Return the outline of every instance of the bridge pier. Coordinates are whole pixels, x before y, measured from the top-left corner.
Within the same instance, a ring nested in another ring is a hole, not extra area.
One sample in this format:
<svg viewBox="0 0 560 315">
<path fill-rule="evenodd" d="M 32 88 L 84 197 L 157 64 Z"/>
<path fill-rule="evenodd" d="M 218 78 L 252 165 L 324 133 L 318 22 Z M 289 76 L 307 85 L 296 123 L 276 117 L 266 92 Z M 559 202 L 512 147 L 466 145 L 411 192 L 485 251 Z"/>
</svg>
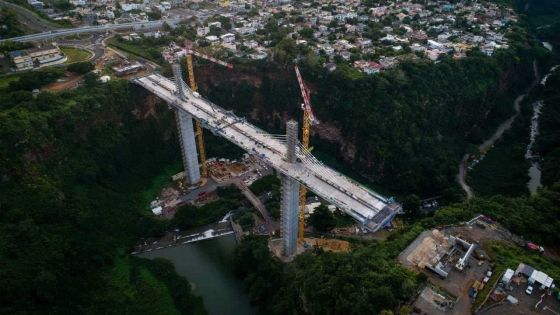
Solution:
<svg viewBox="0 0 560 315">
<path fill-rule="evenodd" d="M 300 185 L 296 180 L 281 174 L 282 185 L 281 202 L 281 224 L 282 244 L 283 256 L 290 257 L 296 254 L 297 246 L 298 226 L 299 192 Z M 298 128 L 298 122 L 291 120 L 286 123 L 287 131 L 287 148 L 286 161 L 293 164 L 296 160 L 296 151 Z"/>
<path fill-rule="evenodd" d="M 198 183 L 201 178 L 200 168 L 199 167 L 197 149 L 195 139 L 195 134 L 193 126 L 193 117 L 189 114 L 187 112 L 176 109 L 175 111 L 175 115 L 178 128 L 178 134 L 184 168 L 186 183 L 190 185 Z M 182 100 L 187 100 L 183 84 L 181 67 L 177 62 L 172 65 L 177 91 L 177 92 Z"/>
</svg>

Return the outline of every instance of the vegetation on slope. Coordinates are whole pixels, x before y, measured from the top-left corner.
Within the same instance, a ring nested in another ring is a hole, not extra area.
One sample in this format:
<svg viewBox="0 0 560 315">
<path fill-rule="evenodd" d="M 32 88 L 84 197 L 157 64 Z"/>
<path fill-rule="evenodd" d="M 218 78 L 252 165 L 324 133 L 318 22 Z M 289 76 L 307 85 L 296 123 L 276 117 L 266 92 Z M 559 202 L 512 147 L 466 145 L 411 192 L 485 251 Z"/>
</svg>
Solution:
<svg viewBox="0 0 560 315">
<path fill-rule="evenodd" d="M 0 277 L 4 285 L 0 289 L 0 312 L 13 314 L 46 313 L 94 313 L 136 314 L 149 312 L 195 314 L 204 314 L 200 299 L 193 297 L 187 282 L 177 278 L 172 268 L 159 262 L 138 262 L 121 254 L 132 245 L 138 233 L 145 233 L 137 226 L 145 210 L 141 193 L 160 170 L 162 166 L 180 160 L 175 138 L 169 136 L 168 127 L 174 125 L 171 113 L 163 106 L 156 107 L 157 116 L 150 116 L 141 121 L 133 114 L 133 110 L 144 110 L 141 101 L 145 95 L 141 90 L 123 81 L 114 81 L 104 84 L 86 78 L 86 86 L 59 94 L 41 93 L 35 100 L 29 91 L 30 87 L 19 79 L 17 88 L 10 85 L 11 92 L 1 93 L 0 122 L 0 197 Z"/>
<path fill-rule="evenodd" d="M 542 49 L 525 37 L 523 29 L 519 29 L 510 49 L 498 51 L 492 58 L 475 51 L 467 58 L 457 61 L 445 57 L 439 64 L 405 62 L 397 68 L 377 75 L 369 76 L 357 73 L 343 64 L 331 73 L 303 61 L 303 75 L 313 91 L 312 98 L 314 109 L 323 126 L 340 135 L 325 146 L 312 140 L 320 152 L 324 147 L 351 166 L 366 178 L 394 192 L 407 193 L 412 191 L 422 195 L 441 194 L 453 184 L 460 158 L 470 145 L 479 144 L 512 110 L 511 103 L 516 92 L 526 88 L 531 81 L 532 60 L 542 53 Z M 286 117 L 297 118 L 302 117 L 299 105 L 301 101 L 295 75 L 272 64 L 255 63 L 236 67 L 233 80 L 228 80 L 229 75 L 213 69 L 199 76 L 199 87 L 215 102 L 257 119 L 273 132 L 282 132 Z"/>
<path fill-rule="evenodd" d="M 557 205 L 560 201 L 560 182 L 551 189 L 543 189 L 534 197 L 507 198 L 498 196 L 489 199 L 477 198 L 439 210 L 432 216 L 426 217 L 406 226 L 390 236 L 388 240 L 378 244 L 365 244 L 347 253 L 327 253 L 318 251 L 297 256 L 293 262 L 288 264 L 282 263 L 270 255 L 265 239 L 251 237 L 244 239 L 236 251 L 235 264 L 238 274 L 245 280 L 251 300 L 256 306 L 259 314 L 358 314 L 371 313 L 376 314 L 385 309 L 393 310 L 400 304 L 412 298 L 426 278 L 423 274 L 415 274 L 407 270 L 395 261 L 396 256 L 423 230 L 468 220 L 480 213 L 488 215 L 504 225 L 512 231 L 541 244 L 556 245 L 560 239 L 557 227 L 560 223 L 560 209 Z M 536 254 L 522 249 L 505 246 L 497 243 L 488 248 L 493 258 L 497 260 L 499 266 L 516 266 L 523 258 L 553 275 L 560 271 L 555 265 Z"/>
<path fill-rule="evenodd" d="M 272 175 L 268 175 L 256 180 L 251 184 L 249 188 L 255 195 L 260 196 L 266 193 L 271 193 L 264 199 L 264 204 L 269 213 L 273 218 L 278 219 L 280 218 L 280 199 L 281 195 L 280 191 L 281 187 L 281 183 L 277 175 L 273 174 Z"/>
<path fill-rule="evenodd" d="M 560 149 L 560 71 L 558 70 L 548 78 L 547 83 L 540 93 L 536 96 L 544 101 L 544 107 L 539 122 L 540 133 L 535 144 L 535 151 L 540 153 L 543 160 L 541 164 L 542 172 L 542 182 L 546 185 L 550 185 L 556 182 L 560 181 Z"/>
<path fill-rule="evenodd" d="M 17 19 L 16 13 L 13 10 L 1 7 L 0 8 L 0 27 L 0 39 L 3 39 L 20 36 L 25 34 L 23 25 L 21 25 Z"/>
</svg>

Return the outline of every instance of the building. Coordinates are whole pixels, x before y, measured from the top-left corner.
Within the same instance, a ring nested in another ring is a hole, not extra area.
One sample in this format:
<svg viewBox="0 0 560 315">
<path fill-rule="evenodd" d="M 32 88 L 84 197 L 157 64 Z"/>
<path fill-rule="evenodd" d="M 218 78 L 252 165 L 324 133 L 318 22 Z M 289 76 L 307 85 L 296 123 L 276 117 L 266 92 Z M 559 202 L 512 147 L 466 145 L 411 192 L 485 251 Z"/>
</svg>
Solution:
<svg viewBox="0 0 560 315">
<path fill-rule="evenodd" d="M 112 68 L 115 73 L 115 75 L 120 76 L 122 76 L 138 72 L 139 71 L 144 69 L 144 66 L 138 62 L 133 63 L 129 64 L 119 67 L 114 67 Z"/>
<path fill-rule="evenodd" d="M 28 4 L 32 6 L 34 9 L 41 10 L 44 8 L 44 3 L 40 1 L 32 0 L 28 0 Z"/>
<path fill-rule="evenodd" d="M 382 69 L 383 68 L 380 64 L 373 61 L 358 60 L 354 62 L 354 66 L 361 71 L 367 74 L 372 74 L 379 73 Z"/>
<path fill-rule="evenodd" d="M 550 277 L 545 273 L 541 271 L 537 270 L 530 266 L 524 263 L 520 263 L 515 271 L 515 275 L 522 275 L 528 278 L 528 283 L 536 287 L 540 287 L 542 289 L 549 289 L 554 286 L 554 279 Z"/>
<path fill-rule="evenodd" d="M 14 51 L 10 52 L 10 57 L 15 67 L 16 71 L 30 70 L 36 68 L 63 63 L 67 60 L 65 55 L 60 50 L 57 46 L 51 45 L 45 45 L 47 46 Z"/>
<path fill-rule="evenodd" d="M 219 38 L 217 36 L 213 35 L 208 35 L 210 36 L 206 36 L 206 39 L 209 43 L 214 44 L 215 44 L 219 42 Z"/>
<path fill-rule="evenodd" d="M 235 35 L 231 33 L 226 33 L 228 34 L 221 35 L 220 37 L 222 41 L 222 42 L 227 43 L 233 43 L 235 40 Z"/>
</svg>

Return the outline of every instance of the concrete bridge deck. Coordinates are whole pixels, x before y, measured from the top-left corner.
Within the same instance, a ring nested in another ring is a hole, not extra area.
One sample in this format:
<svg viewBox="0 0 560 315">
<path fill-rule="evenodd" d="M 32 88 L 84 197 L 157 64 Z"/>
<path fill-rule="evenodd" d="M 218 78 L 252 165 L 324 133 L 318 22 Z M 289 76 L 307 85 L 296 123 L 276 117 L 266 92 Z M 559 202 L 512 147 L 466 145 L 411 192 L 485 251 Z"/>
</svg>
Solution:
<svg viewBox="0 0 560 315">
<path fill-rule="evenodd" d="M 247 151 L 258 156 L 265 162 L 281 173 L 301 183 L 320 197 L 330 202 L 362 224 L 365 229 L 375 231 L 390 221 L 401 208 L 399 204 L 372 191 L 318 161 L 308 152 L 300 146 L 297 151 L 297 163 L 290 163 L 285 160 L 286 152 L 285 138 L 281 135 L 272 135 L 241 119 L 231 112 L 225 110 L 194 93 L 183 83 L 183 90 L 186 95 L 185 101 L 178 94 L 175 82 L 159 74 L 152 74 L 147 76 L 134 79 L 133 82 L 145 88 L 174 107 L 191 115 L 214 133 L 223 137 Z"/>
</svg>

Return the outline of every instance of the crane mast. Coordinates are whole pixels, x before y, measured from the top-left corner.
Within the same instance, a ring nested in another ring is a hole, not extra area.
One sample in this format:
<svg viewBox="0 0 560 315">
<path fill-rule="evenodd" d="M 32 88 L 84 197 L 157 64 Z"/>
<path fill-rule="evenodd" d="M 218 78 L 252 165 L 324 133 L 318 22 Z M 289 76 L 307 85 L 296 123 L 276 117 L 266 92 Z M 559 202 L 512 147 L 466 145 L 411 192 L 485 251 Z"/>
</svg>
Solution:
<svg viewBox="0 0 560 315">
<path fill-rule="evenodd" d="M 193 55 L 208 60 L 212 62 L 226 67 L 229 69 L 233 69 L 233 65 L 215 58 L 198 52 L 191 49 L 191 44 L 186 40 L 183 47 L 179 48 L 176 44 L 172 42 L 168 50 L 164 51 L 163 54 L 164 58 L 169 61 L 173 60 L 183 55 L 186 56 L 186 63 L 190 87 L 193 92 L 197 92 L 197 86 L 194 73 L 193 60 Z M 195 125 L 197 136 L 197 143 L 201 167 L 201 174 L 203 178 L 207 178 L 208 174 L 206 162 L 206 155 L 203 137 L 203 130 L 200 122 L 196 119 Z M 178 47 L 179 51 L 174 52 Z"/>
<path fill-rule="evenodd" d="M 296 64 L 294 67 L 304 103 L 302 106 L 303 112 L 302 140 L 302 144 L 305 149 L 309 149 L 310 128 L 312 124 L 317 122 L 313 114 L 309 98 L 309 91 L 305 85 L 301 76 L 299 69 Z M 301 185 L 299 193 L 300 202 L 299 200 L 300 207 L 298 215 L 298 240 L 301 244 L 304 240 L 305 211 L 305 206 L 307 190 L 305 186 Z"/>
<path fill-rule="evenodd" d="M 205 147 L 203 139 L 203 131 L 201 126 L 200 121 L 196 120 L 195 125 L 197 136 L 197 142 L 199 153 L 200 160 L 201 164 L 201 174 L 203 178 L 207 178 L 208 174 L 206 162 L 206 158 Z M 186 57 L 187 69 L 189 77 L 189 81 L 192 92 L 197 92 L 197 87 L 195 79 L 192 58 L 192 54 L 187 54 Z"/>
</svg>

